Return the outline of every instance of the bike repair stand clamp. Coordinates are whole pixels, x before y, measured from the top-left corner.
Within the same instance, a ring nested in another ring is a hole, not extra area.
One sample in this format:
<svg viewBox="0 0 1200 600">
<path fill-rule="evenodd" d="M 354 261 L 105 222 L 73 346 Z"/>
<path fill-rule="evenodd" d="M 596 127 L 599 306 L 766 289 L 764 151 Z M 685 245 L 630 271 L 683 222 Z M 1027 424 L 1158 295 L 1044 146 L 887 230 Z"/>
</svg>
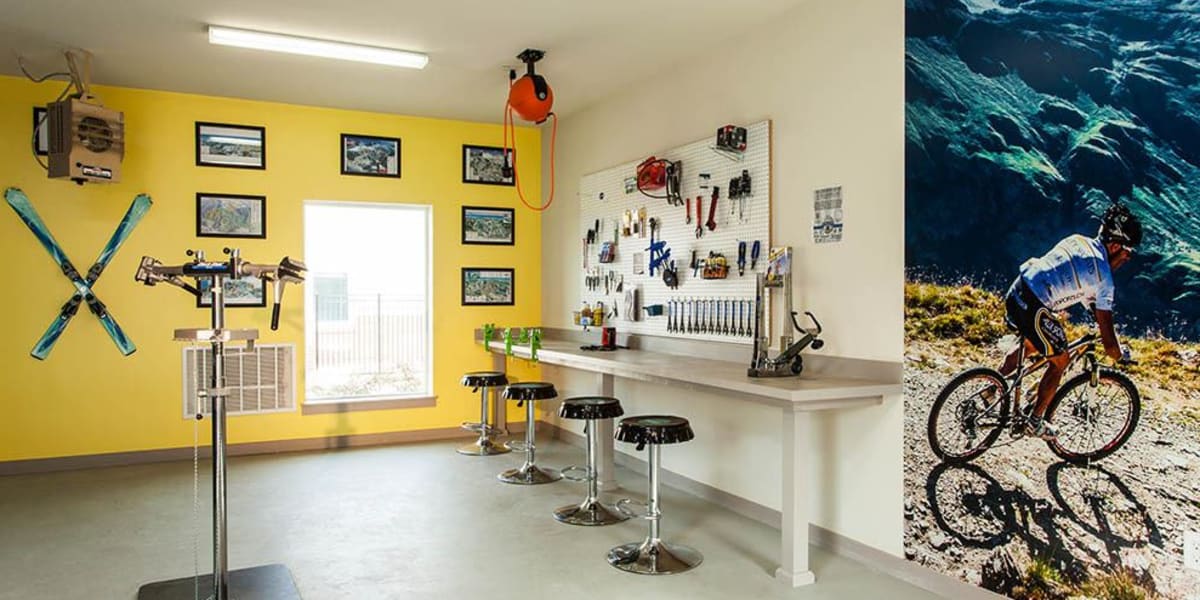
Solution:
<svg viewBox="0 0 1200 600">
<path fill-rule="evenodd" d="M 800 352 L 810 346 L 815 350 L 820 349 L 824 343 L 819 337 L 823 328 L 811 312 L 805 312 L 816 326 L 812 329 L 802 329 L 797 320 L 797 312 L 793 310 L 791 268 L 792 248 L 786 247 L 772 250 L 769 254 L 768 274 L 757 273 L 753 331 L 754 341 L 752 358 L 746 375 L 756 378 L 797 376 L 803 371 L 803 362 Z M 780 338 L 781 353 L 775 358 L 769 357 L 770 341 L 769 325 L 764 322 L 766 296 L 772 288 L 779 288 L 784 302 L 783 311 L 790 319 L 782 324 L 783 333 Z M 792 328 L 803 334 L 799 340 L 793 341 Z"/>
</svg>

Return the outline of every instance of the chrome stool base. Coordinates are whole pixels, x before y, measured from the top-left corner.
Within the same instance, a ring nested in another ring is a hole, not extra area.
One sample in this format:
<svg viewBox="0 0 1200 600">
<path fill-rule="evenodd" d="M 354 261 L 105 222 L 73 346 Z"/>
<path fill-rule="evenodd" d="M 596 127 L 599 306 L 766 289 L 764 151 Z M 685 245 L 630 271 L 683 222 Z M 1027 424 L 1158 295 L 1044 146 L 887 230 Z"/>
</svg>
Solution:
<svg viewBox="0 0 1200 600">
<path fill-rule="evenodd" d="M 694 549 L 683 545 L 665 543 L 660 540 L 648 538 L 642 542 L 625 544 L 609 550 L 607 560 L 615 568 L 632 573 L 646 575 L 658 575 L 682 573 L 699 565 L 703 560 L 702 555 Z"/>
<path fill-rule="evenodd" d="M 504 454 L 511 452 L 509 448 L 494 442 L 491 438 L 483 437 L 469 444 L 463 445 L 455 450 L 460 454 L 474 456 L 486 456 Z"/>
<path fill-rule="evenodd" d="M 586 526 L 601 526 L 613 524 L 628 520 L 629 516 L 625 515 L 595 499 L 589 498 L 582 503 L 564 506 L 554 510 L 554 518 L 560 522 L 573 525 Z"/>
<path fill-rule="evenodd" d="M 557 470 L 539 467 L 531 464 L 525 464 L 521 468 L 505 471 L 497 476 L 500 481 L 506 483 L 520 485 L 536 485 L 556 482 L 562 479 L 562 475 Z"/>
</svg>

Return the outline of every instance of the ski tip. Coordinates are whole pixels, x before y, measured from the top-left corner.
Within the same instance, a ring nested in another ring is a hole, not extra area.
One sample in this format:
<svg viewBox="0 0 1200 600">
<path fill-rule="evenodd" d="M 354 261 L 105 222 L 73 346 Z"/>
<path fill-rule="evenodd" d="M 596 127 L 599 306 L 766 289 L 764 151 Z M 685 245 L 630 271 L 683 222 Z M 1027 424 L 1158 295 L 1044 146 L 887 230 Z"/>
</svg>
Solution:
<svg viewBox="0 0 1200 600">
<path fill-rule="evenodd" d="M 5 198 L 10 204 L 14 202 L 19 201 L 26 198 L 23 192 L 20 188 L 10 187 L 5 189 Z"/>
<path fill-rule="evenodd" d="M 30 356 L 40 361 L 44 361 L 48 355 L 48 351 L 42 352 L 35 350 L 30 352 Z"/>
</svg>

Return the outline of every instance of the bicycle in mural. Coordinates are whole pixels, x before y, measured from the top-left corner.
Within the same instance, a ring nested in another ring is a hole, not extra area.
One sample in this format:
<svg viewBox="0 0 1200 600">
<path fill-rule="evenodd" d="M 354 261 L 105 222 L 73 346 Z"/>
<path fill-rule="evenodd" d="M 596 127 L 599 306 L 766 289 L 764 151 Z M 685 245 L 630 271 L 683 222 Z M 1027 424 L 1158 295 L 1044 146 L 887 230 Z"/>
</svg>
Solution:
<svg viewBox="0 0 1200 600">
<path fill-rule="evenodd" d="M 1046 441 L 1051 450 L 1063 460 L 1076 464 L 1086 464 L 1105 458 L 1120 449 L 1136 429 L 1141 413 L 1140 393 L 1135 384 L 1119 370 L 1101 366 L 1096 347 L 1099 337 L 1093 330 L 1068 345 L 1068 371 L 1081 366 L 1082 371 L 1065 382 L 1054 395 L 1044 418 L 1058 427 L 1058 436 Z M 1022 380 L 1046 368 L 1048 360 L 1041 356 L 1030 357 L 1029 365 L 1023 356 L 1019 356 L 1020 367 L 1007 377 L 993 368 L 979 367 L 966 370 L 955 377 L 942 389 L 931 408 L 927 426 L 928 441 L 935 455 L 944 462 L 958 464 L 969 462 L 986 452 L 1007 430 L 1012 442 L 1027 436 L 1026 422 L 1035 398 L 1025 401 L 1023 397 L 1036 395 L 1023 391 Z M 1121 364 L 1136 364 L 1128 359 Z"/>
</svg>

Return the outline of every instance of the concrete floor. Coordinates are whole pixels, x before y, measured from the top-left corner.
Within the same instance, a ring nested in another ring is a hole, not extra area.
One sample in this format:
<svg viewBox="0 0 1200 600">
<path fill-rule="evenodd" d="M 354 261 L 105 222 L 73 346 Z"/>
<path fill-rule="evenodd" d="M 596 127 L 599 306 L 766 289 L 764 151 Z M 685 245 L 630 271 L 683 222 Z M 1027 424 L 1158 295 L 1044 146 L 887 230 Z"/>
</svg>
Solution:
<svg viewBox="0 0 1200 600">
<path fill-rule="evenodd" d="M 778 531 L 673 489 L 663 490 L 664 538 L 697 547 L 706 557 L 700 568 L 675 576 L 649 577 L 626 574 L 610 567 L 603 558 L 610 547 L 642 538 L 645 522 L 637 520 L 598 529 L 560 525 L 549 515 L 552 508 L 581 500 L 584 484 L 566 482 L 530 487 L 503 485 L 494 478 L 499 471 L 519 464 L 518 456 L 466 457 L 452 452 L 458 441 L 389 447 L 239 458 L 230 462 L 230 559 L 232 568 L 279 562 L 289 566 L 305 599 L 451 599 L 477 597 L 493 599 L 676 598 L 930 599 L 936 596 L 815 548 L 811 559 L 819 584 L 795 590 L 782 586 L 770 577 L 779 553 Z M 188 462 L 0 478 L 0 599 L 132 599 L 142 583 L 193 574 L 192 468 Z M 201 464 L 200 565 L 210 563 L 208 472 Z M 549 442 L 539 450 L 539 463 L 554 466 L 583 461 L 579 448 Z M 632 498 L 644 498 L 644 478 L 624 469 L 617 476 Z"/>
</svg>

